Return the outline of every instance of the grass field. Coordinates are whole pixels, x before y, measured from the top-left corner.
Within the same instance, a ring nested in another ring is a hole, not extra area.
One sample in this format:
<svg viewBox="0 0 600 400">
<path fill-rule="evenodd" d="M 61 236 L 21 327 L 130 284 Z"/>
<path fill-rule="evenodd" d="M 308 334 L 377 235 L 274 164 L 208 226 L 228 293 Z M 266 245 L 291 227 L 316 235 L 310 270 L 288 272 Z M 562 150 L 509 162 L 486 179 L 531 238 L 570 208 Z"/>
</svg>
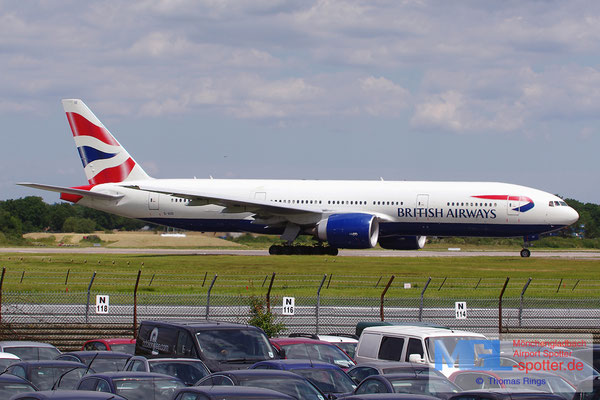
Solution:
<svg viewBox="0 0 600 400">
<path fill-rule="evenodd" d="M 133 292 L 138 271 L 142 271 L 139 292 L 167 294 L 176 293 L 206 293 L 214 275 L 218 276 L 212 293 L 241 295 L 266 293 L 272 274 L 276 274 L 272 294 L 277 295 L 315 296 L 325 273 L 327 276 L 320 294 L 325 297 L 339 296 L 350 297 L 379 297 L 391 276 L 396 276 L 386 297 L 419 297 L 428 277 L 433 277 L 425 297 L 457 297 L 497 298 L 506 278 L 511 277 L 505 297 L 518 297 L 528 278 L 534 278 L 527 291 L 526 297 L 565 298 L 600 298 L 600 260 L 523 259 L 519 257 L 458 257 L 386 258 L 310 256 L 203 256 L 119 255 L 43 254 L 29 255 L 0 254 L 0 266 L 7 268 L 2 290 L 16 292 L 34 292 L 86 291 L 93 273 L 97 272 L 92 289 L 108 292 Z"/>
</svg>

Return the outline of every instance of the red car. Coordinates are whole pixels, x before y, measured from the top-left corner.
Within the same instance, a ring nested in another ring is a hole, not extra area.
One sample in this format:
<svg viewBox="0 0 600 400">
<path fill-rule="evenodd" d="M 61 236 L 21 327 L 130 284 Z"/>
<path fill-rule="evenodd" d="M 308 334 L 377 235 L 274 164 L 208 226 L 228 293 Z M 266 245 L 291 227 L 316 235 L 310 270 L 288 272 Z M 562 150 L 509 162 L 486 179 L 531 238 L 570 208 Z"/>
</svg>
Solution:
<svg viewBox="0 0 600 400">
<path fill-rule="evenodd" d="M 99 339 L 89 340 L 82 345 L 82 350 L 97 351 L 114 351 L 126 353 L 130 354 L 134 354 L 135 348 L 136 339 L 132 338 L 108 338 L 106 339 Z"/>
<path fill-rule="evenodd" d="M 345 352 L 335 345 L 331 343 L 319 340 L 299 337 L 281 337 L 270 339 L 271 343 L 279 353 L 281 358 L 294 359 L 310 359 L 330 363 L 336 365 L 344 370 L 346 370 L 355 365 L 354 361 Z"/>
</svg>

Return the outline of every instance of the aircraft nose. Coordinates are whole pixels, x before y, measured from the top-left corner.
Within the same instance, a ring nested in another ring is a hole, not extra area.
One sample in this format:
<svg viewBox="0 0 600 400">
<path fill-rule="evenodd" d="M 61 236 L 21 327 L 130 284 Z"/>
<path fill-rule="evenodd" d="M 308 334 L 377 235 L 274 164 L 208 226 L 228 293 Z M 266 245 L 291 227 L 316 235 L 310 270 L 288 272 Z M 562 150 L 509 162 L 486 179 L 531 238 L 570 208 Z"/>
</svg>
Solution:
<svg viewBox="0 0 600 400">
<path fill-rule="evenodd" d="M 574 223 L 579 219 L 579 215 L 577 211 L 570 207 L 567 207 L 566 212 L 567 210 L 566 217 L 568 226 Z"/>
</svg>

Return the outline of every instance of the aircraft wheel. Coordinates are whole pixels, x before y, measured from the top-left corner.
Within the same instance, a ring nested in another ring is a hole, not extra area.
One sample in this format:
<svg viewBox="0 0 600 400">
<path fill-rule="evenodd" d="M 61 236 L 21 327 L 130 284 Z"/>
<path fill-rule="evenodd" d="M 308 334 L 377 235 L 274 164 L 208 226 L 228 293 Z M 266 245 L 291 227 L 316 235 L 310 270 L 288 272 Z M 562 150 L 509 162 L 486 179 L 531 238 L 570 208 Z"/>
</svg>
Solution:
<svg viewBox="0 0 600 400">
<path fill-rule="evenodd" d="M 531 253 L 529 249 L 527 249 L 525 248 L 521 250 L 520 255 L 521 257 L 526 258 L 530 257 Z"/>
</svg>

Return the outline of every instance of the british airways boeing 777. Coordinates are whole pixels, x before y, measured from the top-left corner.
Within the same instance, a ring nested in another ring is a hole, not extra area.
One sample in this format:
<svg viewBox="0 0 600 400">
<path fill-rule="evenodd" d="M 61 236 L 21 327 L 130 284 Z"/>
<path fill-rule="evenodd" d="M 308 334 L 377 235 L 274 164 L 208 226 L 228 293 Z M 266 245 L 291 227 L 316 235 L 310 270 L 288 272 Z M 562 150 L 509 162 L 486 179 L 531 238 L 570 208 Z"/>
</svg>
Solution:
<svg viewBox="0 0 600 400">
<path fill-rule="evenodd" d="M 525 244 L 520 256 L 527 257 L 531 254 L 526 245 L 541 234 L 558 230 L 575 222 L 579 215 L 561 199 L 549 193 L 519 185 L 489 182 L 421 182 L 282 180 L 188 179 L 152 179 L 81 100 L 68 99 L 62 101 L 87 178 L 88 186 L 64 187 L 30 183 L 19 183 L 24 186 L 59 192 L 61 199 L 114 214 L 187 230 L 221 232 L 247 232 L 279 235 L 289 246 L 301 234 L 310 235 L 329 246 L 317 246 L 314 251 L 337 254 L 338 248 L 361 249 L 371 248 L 379 244 L 383 249 L 422 249 L 428 236 L 523 237 Z M 270 253 L 287 254 L 294 247 L 287 246 L 272 246 Z"/>
</svg>

